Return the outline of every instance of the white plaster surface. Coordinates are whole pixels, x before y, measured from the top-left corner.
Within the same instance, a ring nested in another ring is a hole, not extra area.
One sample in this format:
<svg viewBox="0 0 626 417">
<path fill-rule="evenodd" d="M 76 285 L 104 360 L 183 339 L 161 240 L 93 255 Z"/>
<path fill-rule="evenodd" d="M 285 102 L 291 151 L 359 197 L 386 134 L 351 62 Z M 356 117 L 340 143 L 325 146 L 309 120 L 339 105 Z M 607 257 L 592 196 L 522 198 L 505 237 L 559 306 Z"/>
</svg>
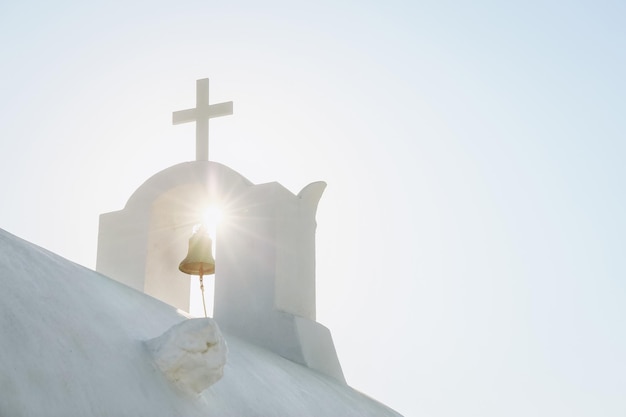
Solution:
<svg viewBox="0 0 626 417">
<path fill-rule="evenodd" d="M 156 365 L 145 341 L 153 339 L 187 318 L 173 307 L 20 239 L 0 229 L 0 349 L 0 416 L 22 417 L 137 416 L 163 417 L 180 416 L 298 416 L 399 416 L 394 411 L 328 376 L 307 368 L 233 336 L 223 329 L 229 352 L 223 378 L 198 395 L 190 395 L 174 388 Z"/>
</svg>

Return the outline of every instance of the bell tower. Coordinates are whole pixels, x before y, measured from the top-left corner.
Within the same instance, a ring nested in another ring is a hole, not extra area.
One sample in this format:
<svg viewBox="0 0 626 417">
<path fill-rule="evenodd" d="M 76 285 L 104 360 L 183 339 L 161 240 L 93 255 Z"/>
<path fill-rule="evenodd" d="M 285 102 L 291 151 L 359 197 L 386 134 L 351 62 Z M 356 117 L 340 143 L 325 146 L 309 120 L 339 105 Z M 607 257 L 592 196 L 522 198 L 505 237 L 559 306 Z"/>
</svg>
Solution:
<svg viewBox="0 0 626 417">
<path fill-rule="evenodd" d="M 226 216 L 218 228 L 216 236 L 214 318 L 226 335 L 232 335 L 271 350 L 286 358 L 305 365 L 345 382 L 329 330 L 315 321 L 315 238 L 317 205 L 326 186 L 325 182 L 314 182 L 295 195 L 278 183 L 254 184 L 238 173 L 219 163 L 208 161 L 208 119 L 232 113 L 232 102 L 208 105 L 208 80 L 198 80 L 196 108 L 173 113 L 173 124 L 196 121 L 196 161 L 180 163 L 155 174 L 136 190 L 122 210 L 101 215 L 98 240 L 97 271 L 185 311 L 189 309 L 190 279 L 179 270 L 179 264 L 187 257 L 188 242 L 194 225 L 202 222 L 202 212 L 210 204 L 219 205 Z"/>
</svg>

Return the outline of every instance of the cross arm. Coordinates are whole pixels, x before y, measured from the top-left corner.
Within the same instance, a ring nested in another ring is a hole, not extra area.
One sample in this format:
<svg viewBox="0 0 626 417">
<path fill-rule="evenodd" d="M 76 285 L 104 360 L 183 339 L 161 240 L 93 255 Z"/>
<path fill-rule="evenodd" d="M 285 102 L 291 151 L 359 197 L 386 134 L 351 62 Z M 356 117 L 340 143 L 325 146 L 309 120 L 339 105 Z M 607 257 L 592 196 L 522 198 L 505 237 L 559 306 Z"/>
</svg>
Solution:
<svg viewBox="0 0 626 417">
<path fill-rule="evenodd" d="M 191 122 L 197 120 L 196 113 L 196 108 L 178 111 L 172 113 L 172 121 L 173 125 Z"/>
<path fill-rule="evenodd" d="M 217 104 L 209 105 L 209 118 L 219 117 L 233 114 L 233 102 L 232 101 L 228 102 L 225 102 Z"/>
<path fill-rule="evenodd" d="M 204 112 L 200 111 L 196 108 L 178 111 L 172 113 L 172 123 L 175 125 L 199 120 L 199 115 L 203 116 L 207 119 L 229 115 L 233 115 L 233 101 L 221 103 L 208 106 L 208 111 Z"/>
</svg>

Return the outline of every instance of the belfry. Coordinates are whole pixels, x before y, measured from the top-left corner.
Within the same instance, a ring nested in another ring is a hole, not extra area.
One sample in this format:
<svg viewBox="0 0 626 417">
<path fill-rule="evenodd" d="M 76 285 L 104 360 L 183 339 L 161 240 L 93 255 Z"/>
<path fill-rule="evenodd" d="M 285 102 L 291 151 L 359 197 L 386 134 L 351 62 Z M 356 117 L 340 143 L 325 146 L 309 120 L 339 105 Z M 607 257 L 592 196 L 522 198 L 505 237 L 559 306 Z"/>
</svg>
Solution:
<svg viewBox="0 0 626 417">
<path fill-rule="evenodd" d="M 326 186 L 325 182 L 315 182 L 306 186 L 296 195 L 278 183 L 253 184 L 242 175 L 223 165 L 209 160 L 208 119 L 233 114 L 233 102 L 209 105 L 209 79 L 197 80 L 196 108 L 173 112 L 173 124 L 196 122 L 196 160 L 175 165 L 155 174 L 141 185 L 130 197 L 122 210 L 100 215 L 96 271 L 185 311 L 189 311 L 190 281 L 179 269 L 180 262 L 185 258 L 193 226 L 202 223 L 202 214 L 209 206 L 219 206 L 225 215 L 215 231 L 215 293 L 213 317 L 223 331 L 268 349 L 282 356 L 345 382 L 329 330 L 316 321 L 315 280 L 315 238 L 317 205 Z"/>
</svg>

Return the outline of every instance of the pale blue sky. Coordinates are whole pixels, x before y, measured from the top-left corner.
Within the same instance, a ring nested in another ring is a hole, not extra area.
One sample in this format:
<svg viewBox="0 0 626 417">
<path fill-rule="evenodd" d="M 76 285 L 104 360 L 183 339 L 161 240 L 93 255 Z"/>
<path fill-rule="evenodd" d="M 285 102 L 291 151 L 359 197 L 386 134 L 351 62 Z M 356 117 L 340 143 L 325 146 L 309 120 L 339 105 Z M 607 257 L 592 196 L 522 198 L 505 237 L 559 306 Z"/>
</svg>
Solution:
<svg viewBox="0 0 626 417">
<path fill-rule="evenodd" d="M 211 122 L 210 158 L 233 168 L 255 183 L 277 181 L 296 193 L 308 183 L 322 179 L 329 184 L 318 210 L 318 320 L 330 328 L 349 384 L 408 416 L 622 416 L 626 414 L 626 327 L 625 196 L 626 2 L 595 1 L 361 2 L 177 2 L 26 2 L 0 3 L 0 185 L 3 192 L 0 227 L 87 266 L 95 267 L 98 214 L 121 209 L 132 192 L 155 172 L 195 157 L 193 125 L 171 126 L 171 112 L 193 106 L 196 79 L 210 77 L 212 103 L 233 100 L 235 115 Z"/>
</svg>

